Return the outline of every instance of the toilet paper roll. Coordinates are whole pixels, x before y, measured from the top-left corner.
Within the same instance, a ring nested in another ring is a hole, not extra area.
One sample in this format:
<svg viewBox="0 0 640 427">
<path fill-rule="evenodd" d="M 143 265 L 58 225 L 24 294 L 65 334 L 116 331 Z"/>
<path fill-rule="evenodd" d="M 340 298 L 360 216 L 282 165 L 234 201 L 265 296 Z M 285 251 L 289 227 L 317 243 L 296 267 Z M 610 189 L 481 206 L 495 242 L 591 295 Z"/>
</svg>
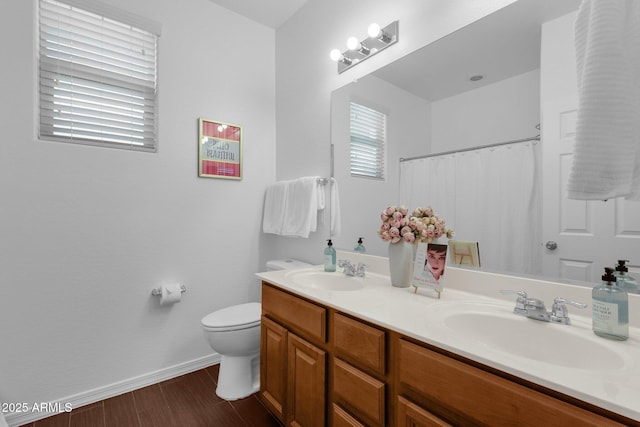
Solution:
<svg viewBox="0 0 640 427">
<path fill-rule="evenodd" d="M 179 302 L 181 301 L 182 293 L 180 284 L 172 284 L 170 285 L 163 285 L 161 289 L 162 293 L 161 294 L 161 298 L 160 305 L 167 305 Z"/>
</svg>

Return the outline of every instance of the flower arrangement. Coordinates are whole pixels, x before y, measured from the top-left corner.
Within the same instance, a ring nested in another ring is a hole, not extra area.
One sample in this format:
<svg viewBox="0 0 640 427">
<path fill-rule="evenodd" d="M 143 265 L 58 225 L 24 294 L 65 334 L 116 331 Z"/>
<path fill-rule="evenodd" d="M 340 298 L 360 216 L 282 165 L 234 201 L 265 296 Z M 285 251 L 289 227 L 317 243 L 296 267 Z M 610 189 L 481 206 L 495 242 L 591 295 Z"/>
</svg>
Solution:
<svg viewBox="0 0 640 427">
<path fill-rule="evenodd" d="M 446 228 L 445 221 L 440 218 L 436 215 L 431 207 L 423 208 L 416 208 L 409 217 L 407 208 L 403 206 L 390 206 L 382 211 L 381 216 L 382 224 L 378 233 L 383 240 L 392 243 L 397 243 L 402 240 L 409 243 L 418 242 L 431 242 L 433 238 L 439 238 L 445 235 L 449 240 L 453 237 L 454 231 Z"/>
</svg>

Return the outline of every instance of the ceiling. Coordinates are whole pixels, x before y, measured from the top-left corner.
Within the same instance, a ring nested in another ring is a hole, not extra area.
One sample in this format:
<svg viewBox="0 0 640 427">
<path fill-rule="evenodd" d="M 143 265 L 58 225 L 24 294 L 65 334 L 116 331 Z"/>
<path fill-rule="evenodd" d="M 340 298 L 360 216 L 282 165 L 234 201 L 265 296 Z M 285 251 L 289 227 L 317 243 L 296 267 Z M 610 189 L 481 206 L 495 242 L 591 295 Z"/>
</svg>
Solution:
<svg viewBox="0 0 640 427">
<path fill-rule="evenodd" d="M 306 3 L 307 0 L 210 0 L 213 2 L 225 8 L 235 12 L 257 22 L 272 28 L 277 29 Z"/>
<path fill-rule="evenodd" d="M 545 22 L 578 9 L 580 0 L 520 0 L 385 66 L 372 74 L 425 99 L 432 101 L 448 97 L 530 71 L 540 68 L 541 25 Z M 470 76 L 482 75 L 483 79 L 474 82 L 470 81 Z"/>
</svg>

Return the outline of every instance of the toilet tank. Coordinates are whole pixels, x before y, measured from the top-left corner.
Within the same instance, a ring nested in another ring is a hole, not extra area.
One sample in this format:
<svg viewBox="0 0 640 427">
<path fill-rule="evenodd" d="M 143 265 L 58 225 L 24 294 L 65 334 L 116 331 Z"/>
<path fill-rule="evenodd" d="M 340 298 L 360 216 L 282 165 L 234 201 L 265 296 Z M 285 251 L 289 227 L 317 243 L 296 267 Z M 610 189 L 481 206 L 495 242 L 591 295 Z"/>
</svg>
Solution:
<svg viewBox="0 0 640 427">
<path fill-rule="evenodd" d="M 291 259 L 282 259 L 280 260 L 271 260 L 266 262 L 267 271 L 285 270 L 302 268 L 311 267 L 312 265 L 308 263 L 299 260 Z"/>
</svg>

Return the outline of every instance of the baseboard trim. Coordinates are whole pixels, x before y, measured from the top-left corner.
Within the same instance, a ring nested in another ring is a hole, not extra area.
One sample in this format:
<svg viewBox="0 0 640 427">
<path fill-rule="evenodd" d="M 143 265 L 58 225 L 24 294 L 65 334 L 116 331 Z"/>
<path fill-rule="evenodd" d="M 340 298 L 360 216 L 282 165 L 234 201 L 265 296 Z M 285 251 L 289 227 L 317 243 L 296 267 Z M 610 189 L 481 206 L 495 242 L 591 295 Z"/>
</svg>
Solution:
<svg viewBox="0 0 640 427">
<path fill-rule="evenodd" d="M 220 363 L 221 356 L 215 352 L 214 354 L 206 356 L 135 377 L 125 380 L 55 400 L 57 402 L 70 403 L 72 408 L 76 409 L 82 406 L 100 401 L 170 379 Z M 34 412 L 32 413 L 13 413 L 5 414 L 5 418 L 10 427 L 20 426 L 32 422 L 57 414 L 59 412 Z"/>
</svg>

